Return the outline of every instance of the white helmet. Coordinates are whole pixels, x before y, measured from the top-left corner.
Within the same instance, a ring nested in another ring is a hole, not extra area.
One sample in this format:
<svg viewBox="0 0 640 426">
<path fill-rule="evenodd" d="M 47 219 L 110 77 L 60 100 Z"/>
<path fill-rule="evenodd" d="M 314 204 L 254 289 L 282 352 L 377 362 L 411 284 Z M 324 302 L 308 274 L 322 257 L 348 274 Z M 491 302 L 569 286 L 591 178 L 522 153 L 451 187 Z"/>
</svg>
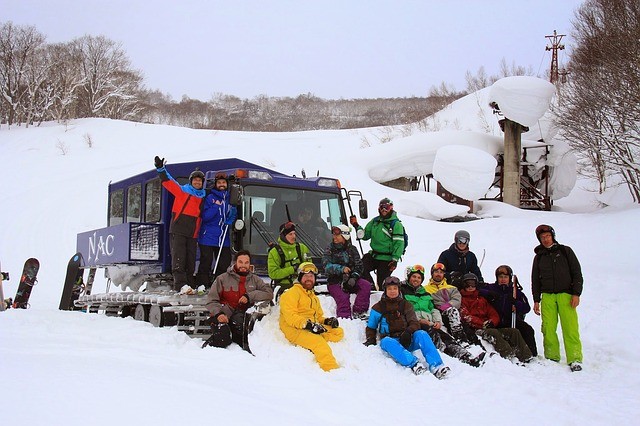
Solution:
<svg viewBox="0 0 640 426">
<path fill-rule="evenodd" d="M 348 241 L 351 237 L 350 233 L 351 229 L 349 226 L 342 224 L 338 224 L 340 225 L 333 226 L 331 230 L 334 234 L 338 235 L 338 233 L 343 236 L 344 239 Z"/>
</svg>

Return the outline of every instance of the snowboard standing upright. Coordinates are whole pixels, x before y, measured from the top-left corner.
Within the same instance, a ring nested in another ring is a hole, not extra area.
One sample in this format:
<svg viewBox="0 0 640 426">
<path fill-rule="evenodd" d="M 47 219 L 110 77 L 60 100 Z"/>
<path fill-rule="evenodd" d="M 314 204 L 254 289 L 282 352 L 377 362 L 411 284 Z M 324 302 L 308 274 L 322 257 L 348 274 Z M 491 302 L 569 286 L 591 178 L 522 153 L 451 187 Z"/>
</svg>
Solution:
<svg viewBox="0 0 640 426">
<path fill-rule="evenodd" d="M 1 264 L 0 266 L 0 311 L 4 311 L 8 307 L 5 303 L 4 296 L 3 287 L 2 283 L 4 279 L 5 273 L 1 271 Z"/>
<path fill-rule="evenodd" d="M 29 300 L 33 287 L 37 281 L 37 274 L 39 270 L 40 264 L 38 260 L 34 258 L 30 258 L 25 262 L 18 287 L 12 306 L 14 308 L 28 309 L 29 305 Z"/>
<path fill-rule="evenodd" d="M 78 252 L 72 256 L 68 264 L 67 271 L 60 303 L 59 310 L 72 310 L 74 306 L 73 303 L 79 296 L 84 286 L 83 277 L 84 270 L 82 269 L 83 259 L 82 254 Z"/>
</svg>

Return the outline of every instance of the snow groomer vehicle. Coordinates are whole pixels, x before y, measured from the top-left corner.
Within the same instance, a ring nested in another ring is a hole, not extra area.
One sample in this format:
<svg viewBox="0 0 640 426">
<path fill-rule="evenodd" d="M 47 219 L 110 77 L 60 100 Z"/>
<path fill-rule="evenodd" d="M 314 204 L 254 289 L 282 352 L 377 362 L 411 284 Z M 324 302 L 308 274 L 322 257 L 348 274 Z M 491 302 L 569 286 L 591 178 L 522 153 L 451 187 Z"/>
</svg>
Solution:
<svg viewBox="0 0 640 426">
<path fill-rule="evenodd" d="M 117 182 L 110 183 L 108 189 L 107 227 L 80 233 L 77 237 L 77 252 L 70 260 L 60 305 L 60 310 L 84 310 L 90 312 L 122 317 L 132 316 L 137 320 L 150 322 L 155 326 L 173 326 L 192 335 L 209 334 L 208 313 L 205 308 L 206 294 L 182 295 L 172 290 L 171 259 L 169 232 L 173 196 L 163 188 L 155 168 Z M 352 198 L 357 199 L 360 218 L 367 219 L 367 204 L 360 191 L 347 191 L 336 178 L 320 177 L 290 176 L 236 158 L 169 164 L 166 168 L 181 185 L 187 183 L 190 173 L 197 168 L 205 173 L 206 188 L 213 186 L 215 176 L 223 172 L 228 178 L 231 204 L 236 206 L 238 213 L 236 221 L 230 227 L 232 253 L 245 248 L 251 252 L 254 272 L 270 283 L 267 271 L 267 255 L 271 246 L 277 242 L 280 225 L 288 221 L 295 221 L 298 240 L 309 248 L 312 260 L 321 272 L 319 282 L 323 279 L 321 259 L 324 250 L 330 241 L 331 227 L 340 223 L 348 224 L 349 215 L 353 214 Z M 101 294 L 92 292 L 97 269 L 103 269 L 106 280 L 106 291 Z M 309 216 L 314 216 L 316 220 L 302 223 Z"/>
</svg>

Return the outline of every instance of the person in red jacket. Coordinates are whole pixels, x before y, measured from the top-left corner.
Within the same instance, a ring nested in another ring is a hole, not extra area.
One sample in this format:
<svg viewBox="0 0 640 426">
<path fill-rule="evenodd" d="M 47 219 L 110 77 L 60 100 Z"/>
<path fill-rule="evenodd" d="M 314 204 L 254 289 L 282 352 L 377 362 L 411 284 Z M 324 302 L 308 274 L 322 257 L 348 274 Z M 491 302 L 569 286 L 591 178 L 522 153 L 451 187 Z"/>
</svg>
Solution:
<svg viewBox="0 0 640 426">
<path fill-rule="evenodd" d="M 174 283 L 174 290 L 189 294 L 194 294 L 194 275 L 196 259 L 197 241 L 201 218 L 202 202 L 206 194 L 204 187 L 205 176 L 203 172 L 197 169 L 190 174 L 188 184 L 180 185 L 168 172 L 165 167 L 165 159 L 155 156 L 154 164 L 162 182 L 162 186 L 174 196 L 174 202 L 172 208 L 172 216 L 169 228 L 172 263 L 172 271 Z"/>
<path fill-rule="evenodd" d="M 471 326 L 481 338 L 493 345 L 495 349 L 503 358 L 510 359 L 516 358 L 521 362 L 529 362 L 533 357 L 530 350 L 519 331 L 514 328 L 496 328 L 500 323 L 500 318 L 498 313 L 484 297 L 479 296 L 477 288 L 478 283 L 478 279 L 476 275 L 472 273 L 468 273 L 463 276 L 463 288 L 459 291 L 462 295 L 461 312 L 462 320 Z"/>
</svg>

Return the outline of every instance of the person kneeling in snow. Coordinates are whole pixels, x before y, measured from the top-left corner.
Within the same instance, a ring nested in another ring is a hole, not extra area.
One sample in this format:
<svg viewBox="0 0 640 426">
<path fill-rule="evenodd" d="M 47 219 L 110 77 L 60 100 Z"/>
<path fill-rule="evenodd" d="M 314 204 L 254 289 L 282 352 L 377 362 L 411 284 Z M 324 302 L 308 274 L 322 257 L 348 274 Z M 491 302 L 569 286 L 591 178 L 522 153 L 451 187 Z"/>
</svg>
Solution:
<svg viewBox="0 0 640 426">
<path fill-rule="evenodd" d="M 397 277 L 389 276 L 383 282 L 384 293 L 380 301 L 372 307 L 366 329 L 366 346 L 376 345 L 378 331 L 381 336 L 380 345 L 382 350 L 386 352 L 397 362 L 406 367 L 410 367 L 416 376 L 424 373 L 427 369 L 412 352 L 420 349 L 428 365 L 428 370 L 439 379 L 445 378 L 450 369 L 445 366 L 428 333 L 421 329 L 412 304 L 405 300 L 400 293 L 400 282 Z"/>
<path fill-rule="evenodd" d="M 218 276 L 214 281 L 207 297 L 206 307 L 210 313 L 212 321 L 212 337 L 209 345 L 217 347 L 227 347 L 232 341 L 242 346 L 244 330 L 244 321 L 247 309 L 260 302 L 271 302 L 273 295 L 273 289 L 259 277 L 250 271 L 250 253 L 246 250 L 240 250 L 236 256 L 235 264 L 224 273 Z"/>
<path fill-rule="evenodd" d="M 476 275 L 472 273 L 468 273 L 463 276 L 462 303 L 461 313 L 463 321 L 470 325 L 473 329 L 477 330 L 477 334 L 483 339 L 492 344 L 497 352 L 504 358 L 511 359 L 515 357 L 521 362 L 529 362 L 533 357 L 530 350 L 519 331 L 514 328 L 496 328 L 500 323 L 500 318 L 498 313 L 484 297 L 480 296 L 476 288 L 478 284 L 478 279 Z"/>
<path fill-rule="evenodd" d="M 302 262 L 297 270 L 299 275 L 291 288 L 284 292 L 280 298 L 280 316 L 279 325 L 286 338 L 292 343 L 312 351 L 321 368 L 326 371 L 340 368 L 327 342 L 339 342 L 344 336 L 344 331 L 339 326 L 338 318 L 333 317 L 325 318 L 320 302 L 314 291 L 318 269 L 312 262 Z"/>
</svg>

